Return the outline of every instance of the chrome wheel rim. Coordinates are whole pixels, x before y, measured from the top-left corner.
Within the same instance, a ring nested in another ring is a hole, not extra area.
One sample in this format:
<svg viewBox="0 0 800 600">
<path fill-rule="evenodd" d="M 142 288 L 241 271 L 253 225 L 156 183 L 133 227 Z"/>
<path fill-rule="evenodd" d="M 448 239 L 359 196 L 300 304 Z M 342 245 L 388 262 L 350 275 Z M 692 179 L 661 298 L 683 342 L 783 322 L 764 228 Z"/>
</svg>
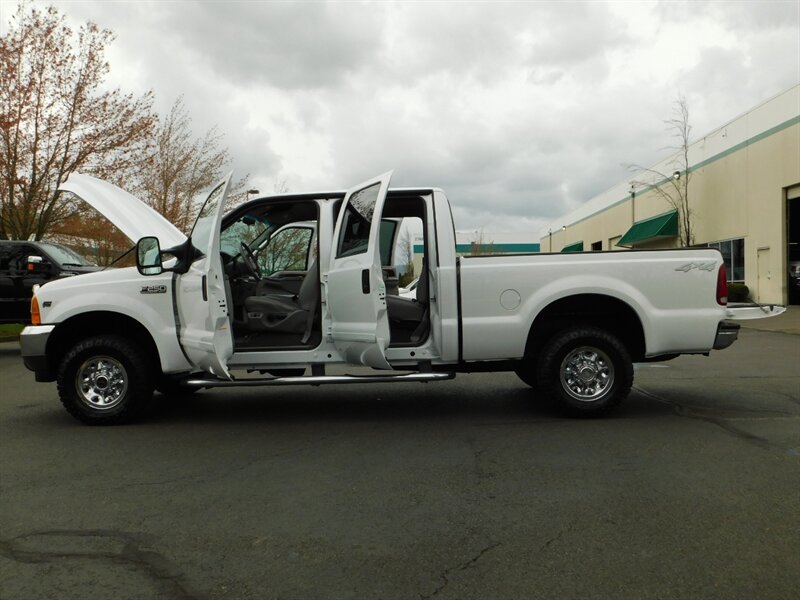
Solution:
<svg viewBox="0 0 800 600">
<path fill-rule="evenodd" d="M 76 372 L 75 385 L 78 396 L 84 404 L 95 410 L 107 410 L 115 407 L 123 400 L 128 388 L 128 375 L 123 365 L 116 359 L 106 356 L 95 356 L 85 361 Z"/>
<path fill-rule="evenodd" d="M 560 379 L 562 387 L 567 394 L 578 401 L 585 402 L 595 401 L 604 396 L 611 388 L 614 382 L 614 369 L 613 364 L 607 355 L 599 349 L 588 346 L 583 346 L 573 350 L 566 355 L 561 364 L 560 371 Z"/>
</svg>

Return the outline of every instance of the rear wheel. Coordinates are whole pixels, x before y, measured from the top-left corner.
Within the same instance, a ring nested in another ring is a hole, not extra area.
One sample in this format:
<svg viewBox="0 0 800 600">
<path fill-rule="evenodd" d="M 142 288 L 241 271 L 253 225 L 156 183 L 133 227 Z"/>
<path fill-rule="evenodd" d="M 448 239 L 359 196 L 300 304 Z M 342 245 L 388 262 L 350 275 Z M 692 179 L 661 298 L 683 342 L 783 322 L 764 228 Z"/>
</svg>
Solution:
<svg viewBox="0 0 800 600">
<path fill-rule="evenodd" d="M 615 335 L 596 327 L 576 327 L 560 332 L 546 344 L 541 354 L 537 370 L 537 381 L 541 390 L 572 414 L 579 416 L 598 416 L 607 413 L 618 405 L 628 396 L 633 380 L 633 365 L 626 347 Z"/>
<path fill-rule="evenodd" d="M 57 377 L 58 392 L 63 405 L 72 416 L 87 424 L 108 425 L 130 422 L 139 417 L 152 396 L 153 388 L 153 369 L 144 352 L 137 344 L 127 339 L 111 335 L 97 335 L 85 339 L 77 343 L 66 353 L 59 366 Z"/>
</svg>

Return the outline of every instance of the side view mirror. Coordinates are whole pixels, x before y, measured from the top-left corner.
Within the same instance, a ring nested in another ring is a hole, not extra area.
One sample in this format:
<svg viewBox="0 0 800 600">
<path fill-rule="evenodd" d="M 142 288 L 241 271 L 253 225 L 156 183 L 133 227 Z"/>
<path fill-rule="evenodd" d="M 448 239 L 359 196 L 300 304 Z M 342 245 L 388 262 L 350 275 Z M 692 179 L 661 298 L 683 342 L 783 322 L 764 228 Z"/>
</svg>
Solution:
<svg viewBox="0 0 800 600">
<path fill-rule="evenodd" d="M 136 251 L 136 266 L 140 274 L 147 276 L 162 274 L 163 270 L 161 252 L 159 241 L 157 237 L 144 237 L 137 242 Z"/>
<path fill-rule="evenodd" d="M 46 270 L 48 265 L 45 262 L 43 256 L 34 255 L 30 255 L 26 257 L 26 270 L 29 272 L 40 272 Z"/>
</svg>

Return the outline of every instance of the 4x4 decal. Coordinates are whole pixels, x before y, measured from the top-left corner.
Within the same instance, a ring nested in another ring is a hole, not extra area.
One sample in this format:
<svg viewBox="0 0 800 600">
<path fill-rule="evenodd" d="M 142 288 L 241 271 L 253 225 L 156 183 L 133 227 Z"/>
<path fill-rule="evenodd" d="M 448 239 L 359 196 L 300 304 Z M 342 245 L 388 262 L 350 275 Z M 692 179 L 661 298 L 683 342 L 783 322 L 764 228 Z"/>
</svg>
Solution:
<svg viewBox="0 0 800 600">
<path fill-rule="evenodd" d="M 687 272 L 694 269 L 697 269 L 705 271 L 713 271 L 716 264 L 715 262 L 692 262 L 684 265 L 680 266 L 675 269 L 676 271 Z"/>
</svg>

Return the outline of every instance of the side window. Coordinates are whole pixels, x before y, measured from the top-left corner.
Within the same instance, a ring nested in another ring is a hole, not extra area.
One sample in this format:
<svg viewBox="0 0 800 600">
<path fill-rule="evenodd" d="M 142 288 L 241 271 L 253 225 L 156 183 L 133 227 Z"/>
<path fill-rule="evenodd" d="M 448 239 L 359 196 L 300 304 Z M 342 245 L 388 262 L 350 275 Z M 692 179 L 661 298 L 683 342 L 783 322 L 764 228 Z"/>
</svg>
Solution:
<svg viewBox="0 0 800 600">
<path fill-rule="evenodd" d="M 18 274 L 26 270 L 26 262 L 27 256 L 31 254 L 31 248 L 25 245 L 19 244 L 9 244 L 0 251 L 0 270 L 7 273 Z"/>
<path fill-rule="evenodd" d="M 279 231 L 269 240 L 268 244 L 258 251 L 257 257 L 262 273 L 266 276 L 282 271 L 307 271 L 310 260 L 310 252 L 313 235 L 313 229 L 306 227 L 290 227 Z"/>
<path fill-rule="evenodd" d="M 376 183 L 354 193 L 347 204 L 336 254 L 337 258 L 352 256 L 364 253 L 368 250 L 369 236 L 371 225 L 381 183 Z"/>
<path fill-rule="evenodd" d="M 10 269 L 11 265 L 10 265 L 12 253 L 13 245 L 7 244 L 0 244 L 0 273 L 7 273 Z"/>
</svg>

